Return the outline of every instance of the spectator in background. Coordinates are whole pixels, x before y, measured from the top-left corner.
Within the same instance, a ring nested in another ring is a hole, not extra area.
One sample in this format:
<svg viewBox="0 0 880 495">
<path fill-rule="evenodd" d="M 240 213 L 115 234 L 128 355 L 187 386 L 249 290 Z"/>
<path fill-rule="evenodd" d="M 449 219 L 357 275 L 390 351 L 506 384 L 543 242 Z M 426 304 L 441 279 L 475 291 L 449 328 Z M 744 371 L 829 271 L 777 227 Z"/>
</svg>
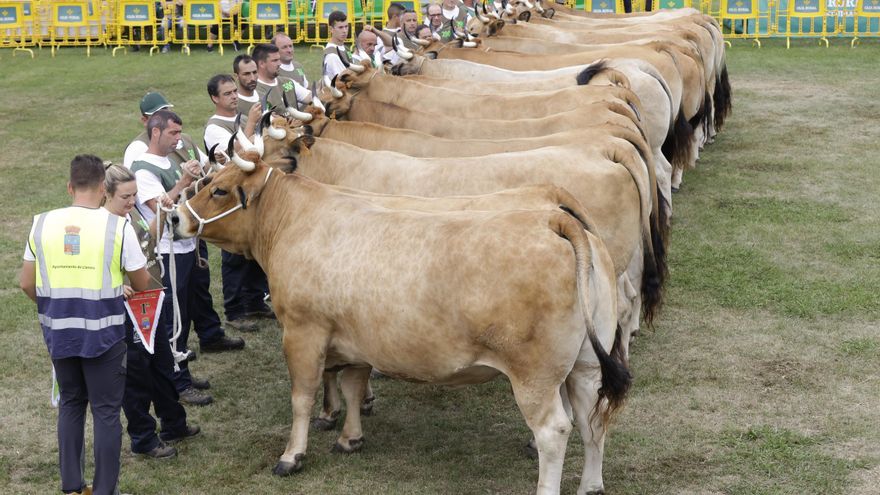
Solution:
<svg viewBox="0 0 880 495">
<path fill-rule="evenodd" d="M 426 23 L 430 28 L 432 34 L 437 33 L 442 39 L 445 28 L 446 35 L 451 37 L 451 29 L 445 24 L 442 8 L 439 4 L 433 3 L 428 5 L 427 10 L 427 16 Z M 443 41 L 448 41 L 452 38 L 448 38 Z M 420 39 L 423 36 L 419 35 Z"/>
<path fill-rule="evenodd" d="M 369 60 L 374 67 L 376 67 L 374 55 L 378 52 L 382 54 L 382 59 L 385 59 L 386 46 L 388 52 L 393 52 L 391 36 L 386 32 L 377 30 L 368 24 L 364 28 L 358 35 L 356 39 L 356 51 L 353 58 L 364 60 Z M 384 43 L 379 42 L 384 40 Z"/>
</svg>

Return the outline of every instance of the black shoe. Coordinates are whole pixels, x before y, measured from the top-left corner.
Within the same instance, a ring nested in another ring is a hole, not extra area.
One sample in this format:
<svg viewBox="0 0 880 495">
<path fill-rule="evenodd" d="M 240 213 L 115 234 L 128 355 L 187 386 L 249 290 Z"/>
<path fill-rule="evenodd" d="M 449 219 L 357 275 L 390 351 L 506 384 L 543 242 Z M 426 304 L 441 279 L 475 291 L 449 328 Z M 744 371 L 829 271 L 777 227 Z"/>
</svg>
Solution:
<svg viewBox="0 0 880 495">
<path fill-rule="evenodd" d="M 207 48 L 206 48 L 209 53 L 214 51 L 214 47 L 212 46 L 207 46 Z"/>
<path fill-rule="evenodd" d="M 164 442 L 170 444 L 175 443 L 188 438 L 196 436 L 200 434 L 200 427 L 193 425 L 187 425 L 185 430 L 182 434 L 175 436 L 165 435 L 164 432 L 160 434 L 160 439 Z"/>
<path fill-rule="evenodd" d="M 175 457 L 177 454 L 177 450 L 172 446 L 166 444 L 160 440 L 158 445 L 148 452 L 140 453 L 139 454 L 149 458 L 158 459 L 165 459 Z"/>
<path fill-rule="evenodd" d="M 227 320 L 227 326 L 241 332 L 255 332 L 260 330 L 260 326 L 256 319 L 247 315 L 246 317 L 238 319 L 232 320 Z"/>
<path fill-rule="evenodd" d="M 265 319 L 276 320 L 277 318 L 273 310 L 268 306 L 264 306 L 264 307 L 246 312 L 244 316 L 251 318 L 260 318 Z"/>
<path fill-rule="evenodd" d="M 192 387 L 199 390 L 207 390 L 211 388 L 209 380 L 205 379 L 199 379 L 192 377 L 191 379 Z"/>
<path fill-rule="evenodd" d="M 214 341 L 200 344 L 201 352 L 220 352 L 234 350 L 239 350 L 244 348 L 245 344 L 244 340 L 239 337 L 229 337 L 224 335 L 224 336 Z"/>
<path fill-rule="evenodd" d="M 239 43 L 237 41 L 233 40 L 232 45 L 234 51 L 237 52 L 239 51 L 240 47 Z"/>
<path fill-rule="evenodd" d="M 193 387 L 189 387 L 179 393 L 179 402 L 180 402 L 186 405 L 197 406 L 203 406 L 211 404 L 213 401 L 213 397 L 196 389 Z"/>
</svg>

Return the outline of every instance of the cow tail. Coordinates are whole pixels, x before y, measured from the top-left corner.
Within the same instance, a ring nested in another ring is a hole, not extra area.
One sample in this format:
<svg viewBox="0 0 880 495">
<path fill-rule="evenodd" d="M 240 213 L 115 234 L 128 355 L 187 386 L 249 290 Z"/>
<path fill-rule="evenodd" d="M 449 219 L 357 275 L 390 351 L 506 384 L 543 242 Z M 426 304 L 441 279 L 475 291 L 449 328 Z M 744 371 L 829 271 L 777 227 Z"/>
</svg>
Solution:
<svg viewBox="0 0 880 495">
<path fill-rule="evenodd" d="M 714 124 L 717 132 L 723 127 L 725 119 L 730 113 L 732 109 L 731 87 L 726 62 L 723 67 L 716 83 L 714 93 Z"/>
<path fill-rule="evenodd" d="M 608 424 L 611 418 L 624 404 L 632 379 L 626 360 L 623 356 L 621 344 L 616 344 L 620 334 L 620 328 L 618 324 L 615 344 L 620 348 L 616 353 L 613 346 L 611 354 L 605 350 L 597 335 L 590 309 L 589 279 L 594 270 L 591 244 L 587 233 L 570 217 L 565 217 L 563 221 L 558 222 L 559 227 L 557 234 L 568 240 L 574 250 L 576 266 L 576 276 L 579 301 L 584 319 L 588 339 L 599 362 L 601 377 L 601 385 L 598 391 L 599 399 L 591 415 L 601 414 L 604 424 Z M 600 410 L 604 398 L 606 406 Z M 608 297 L 616 297 L 616 294 L 609 294 Z"/>
</svg>

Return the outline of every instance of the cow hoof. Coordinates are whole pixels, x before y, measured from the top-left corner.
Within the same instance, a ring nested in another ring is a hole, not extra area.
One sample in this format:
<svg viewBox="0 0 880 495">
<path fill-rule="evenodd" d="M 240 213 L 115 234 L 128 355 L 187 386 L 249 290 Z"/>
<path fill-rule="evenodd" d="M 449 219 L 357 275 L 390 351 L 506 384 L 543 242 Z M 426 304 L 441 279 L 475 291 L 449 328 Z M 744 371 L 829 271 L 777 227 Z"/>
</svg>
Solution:
<svg viewBox="0 0 880 495">
<path fill-rule="evenodd" d="M 346 447 L 338 441 L 334 445 L 331 450 L 332 453 L 351 454 L 360 451 L 364 444 L 364 440 L 362 436 L 361 438 L 351 439 L 348 441 L 349 445 L 350 446 Z"/>
<path fill-rule="evenodd" d="M 373 413 L 373 409 L 376 398 L 375 396 L 371 396 L 364 399 L 360 407 L 360 411 L 361 415 L 366 416 L 371 416 Z"/>
<path fill-rule="evenodd" d="M 675 193 L 679 192 L 679 188 L 677 187 L 672 187 L 671 190 L 674 194 Z"/>
<path fill-rule="evenodd" d="M 599 489 L 601 490 L 596 490 L 585 492 L 585 494 L 583 495 L 605 495 L 604 489 Z"/>
<path fill-rule="evenodd" d="M 302 460 L 304 456 L 303 454 L 296 454 L 294 462 L 279 461 L 273 470 L 273 474 L 277 476 L 289 476 L 302 470 L 303 466 Z"/>
<path fill-rule="evenodd" d="M 530 459 L 534 460 L 538 460 L 539 456 L 538 451 L 531 441 L 523 447 L 523 454 Z"/>
<path fill-rule="evenodd" d="M 337 419 L 335 418 L 331 419 L 327 419 L 318 417 L 312 419 L 311 424 L 312 428 L 316 430 L 323 431 L 328 431 L 332 430 L 336 427 Z"/>
</svg>

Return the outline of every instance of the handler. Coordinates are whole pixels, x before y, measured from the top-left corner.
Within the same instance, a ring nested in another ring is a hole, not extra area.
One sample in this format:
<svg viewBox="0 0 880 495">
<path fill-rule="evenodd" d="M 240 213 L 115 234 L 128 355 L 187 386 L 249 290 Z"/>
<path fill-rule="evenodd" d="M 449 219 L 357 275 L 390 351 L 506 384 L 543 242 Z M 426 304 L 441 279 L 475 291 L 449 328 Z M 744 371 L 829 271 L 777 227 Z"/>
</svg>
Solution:
<svg viewBox="0 0 880 495">
<path fill-rule="evenodd" d="M 80 493 L 87 489 L 84 478 L 84 433 L 86 404 L 90 402 L 94 425 L 94 455 L 95 461 L 94 494 L 109 495 L 116 493 L 119 473 L 122 429 L 119 416 L 125 386 L 126 366 L 125 321 L 127 317 L 123 297 L 123 278 L 126 273 L 134 290 L 146 290 L 149 277 L 145 268 L 146 261 L 130 223 L 100 207 L 104 194 L 105 171 L 102 161 L 94 155 L 78 155 L 71 161 L 68 192 L 73 198 L 72 205 L 35 216 L 26 247 L 20 279 L 21 289 L 35 302 L 45 341 L 55 369 L 61 395 L 58 422 L 59 457 L 62 493 Z"/>
</svg>

